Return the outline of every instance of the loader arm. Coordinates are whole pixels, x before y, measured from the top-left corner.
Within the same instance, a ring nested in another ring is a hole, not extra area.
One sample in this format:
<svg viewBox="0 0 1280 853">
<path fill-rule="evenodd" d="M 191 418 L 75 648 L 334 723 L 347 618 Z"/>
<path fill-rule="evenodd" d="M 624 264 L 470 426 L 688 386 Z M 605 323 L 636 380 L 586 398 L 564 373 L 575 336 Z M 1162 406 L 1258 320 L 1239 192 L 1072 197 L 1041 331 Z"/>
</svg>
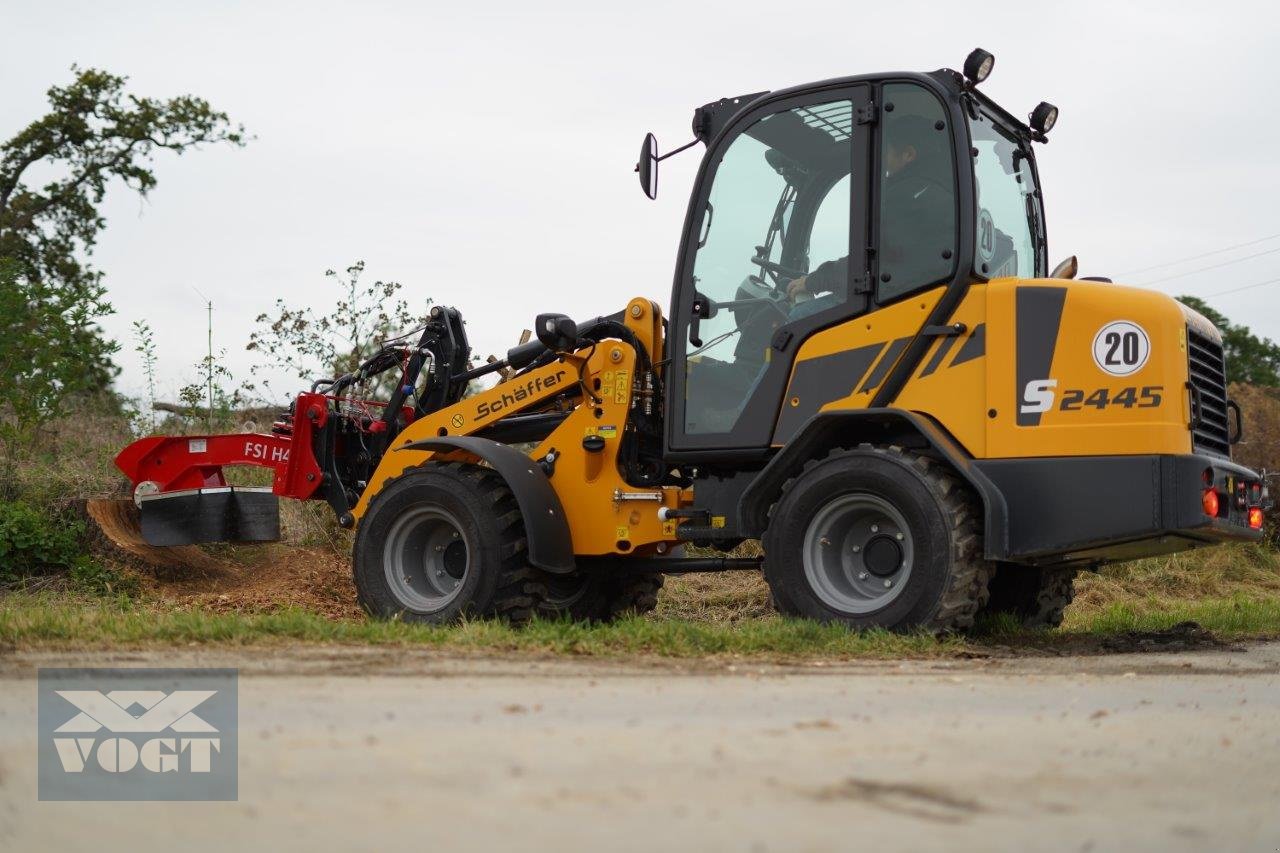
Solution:
<svg viewBox="0 0 1280 853">
<path fill-rule="evenodd" d="M 611 338 L 589 343 L 574 353 L 558 353 L 553 361 L 414 421 L 397 436 L 395 446 L 385 455 L 353 510 L 357 525 L 386 486 L 406 470 L 442 458 L 480 459 L 477 454 L 456 450 L 431 450 L 416 446 L 438 438 L 478 435 L 500 426 L 504 420 L 535 412 L 565 412 L 565 418 L 527 455 L 540 466 L 563 506 L 576 555 L 660 554 L 676 542 L 676 520 L 660 518 L 660 508 L 677 509 L 689 502 L 692 494 L 678 485 L 644 486 L 627 481 L 619 455 L 636 418 L 655 402 L 657 392 L 636 375 L 639 361 L 661 360 L 663 327 L 660 309 L 650 300 L 633 299 L 623 313 L 622 323 L 637 344 Z"/>
</svg>

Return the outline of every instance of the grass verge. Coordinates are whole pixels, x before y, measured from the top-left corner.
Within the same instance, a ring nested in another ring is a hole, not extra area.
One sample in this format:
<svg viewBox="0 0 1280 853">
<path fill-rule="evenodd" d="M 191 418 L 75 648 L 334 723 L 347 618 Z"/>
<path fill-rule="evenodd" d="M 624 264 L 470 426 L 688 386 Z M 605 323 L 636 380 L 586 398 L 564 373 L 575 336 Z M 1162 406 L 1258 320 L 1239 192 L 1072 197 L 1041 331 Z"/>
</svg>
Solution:
<svg viewBox="0 0 1280 853">
<path fill-rule="evenodd" d="M 471 653 L 533 653 L 576 656 L 615 656 L 648 655 L 672 658 L 736 657 L 781 661 L 953 657 L 1004 650 L 1098 645 L 1100 640 L 1113 644 L 1133 632 L 1160 631 L 1182 621 L 1195 621 L 1221 639 L 1280 637 L 1280 598 L 1233 598 L 1183 602 L 1175 606 L 1157 600 L 1116 602 L 1072 617 L 1061 632 L 1024 632 L 998 619 L 984 624 L 972 636 L 936 638 L 921 634 L 897 635 L 882 631 L 852 632 L 840 627 L 771 616 L 729 623 L 666 618 L 630 618 L 606 626 L 539 620 L 521 630 L 488 620 L 443 627 L 359 619 L 334 619 L 301 609 L 246 614 L 188 610 L 159 610 L 131 600 L 68 600 L 65 596 L 13 594 L 0 600 L 0 643 L 8 647 L 73 649 L 189 645 L 235 646 L 286 643 L 321 643 L 412 646 Z"/>
<path fill-rule="evenodd" d="M 1059 634 L 1084 634 L 1103 637 L 1129 632 L 1147 632 L 1163 630 L 1181 622 L 1194 622 L 1224 639 L 1267 638 L 1280 637 L 1280 598 L 1251 598 L 1243 595 L 1231 598 L 1173 602 L 1157 599 L 1135 602 L 1130 601 L 1114 602 L 1092 610 L 1073 613 L 1069 610 Z"/>
<path fill-rule="evenodd" d="M 510 652 L 597 656 L 646 654 L 670 657 L 729 655 L 799 658 L 934 656 L 962 646 L 961 638 L 936 639 L 922 634 L 896 635 L 883 631 L 853 633 L 839 627 L 773 617 L 735 624 L 630 618 L 606 625 L 590 625 L 559 620 L 540 620 L 519 629 L 491 620 L 475 620 L 452 626 L 430 626 L 393 621 L 328 618 L 299 608 L 252 614 L 211 612 L 197 609 L 158 611 L 128 600 L 107 602 L 40 595 L 13 594 L 0 601 L 0 643 L 21 647 L 81 648 L 189 644 L 245 645 L 278 642 L 408 645 L 469 652 Z"/>
</svg>

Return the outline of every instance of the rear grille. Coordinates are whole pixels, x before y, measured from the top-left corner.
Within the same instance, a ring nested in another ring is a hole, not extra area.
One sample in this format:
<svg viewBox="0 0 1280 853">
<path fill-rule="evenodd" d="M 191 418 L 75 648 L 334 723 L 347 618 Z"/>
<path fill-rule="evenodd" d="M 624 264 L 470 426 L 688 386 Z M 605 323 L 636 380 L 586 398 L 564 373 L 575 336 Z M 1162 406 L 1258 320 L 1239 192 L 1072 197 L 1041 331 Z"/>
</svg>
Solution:
<svg viewBox="0 0 1280 853">
<path fill-rule="evenodd" d="M 1229 457 L 1229 436 L 1227 394 L 1224 355 L 1220 344 L 1188 328 L 1187 335 L 1188 345 L 1189 379 L 1195 391 L 1193 395 L 1192 430 L 1193 445 L 1196 450 Z"/>
</svg>

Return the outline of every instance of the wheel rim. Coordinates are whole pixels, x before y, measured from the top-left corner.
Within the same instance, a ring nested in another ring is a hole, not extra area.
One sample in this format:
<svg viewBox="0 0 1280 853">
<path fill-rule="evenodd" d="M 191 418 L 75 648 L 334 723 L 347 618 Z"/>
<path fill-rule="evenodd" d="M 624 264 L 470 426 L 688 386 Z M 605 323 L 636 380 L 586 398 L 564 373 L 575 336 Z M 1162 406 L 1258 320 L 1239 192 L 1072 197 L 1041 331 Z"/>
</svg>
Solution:
<svg viewBox="0 0 1280 853">
<path fill-rule="evenodd" d="M 438 506 L 412 508 L 394 522 L 384 544 L 384 564 L 387 582 L 398 601 L 408 609 L 420 612 L 429 612 L 441 610 L 459 597 L 472 566 L 471 551 L 455 516 Z"/>
<path fill-rule="evenodd" d="M 807 527 L 803 545 L 802 561 L 806 577 L 815 594 L 827 605 L 843 613 L 864 614 L 881 610 L 899 597 L 910 576 L 914 558 L 914 544 L 910 529 L 900 512 L 885 499 L 872 494 L 856 493 L 838 497 L 824 505 Z"/>
</svg>

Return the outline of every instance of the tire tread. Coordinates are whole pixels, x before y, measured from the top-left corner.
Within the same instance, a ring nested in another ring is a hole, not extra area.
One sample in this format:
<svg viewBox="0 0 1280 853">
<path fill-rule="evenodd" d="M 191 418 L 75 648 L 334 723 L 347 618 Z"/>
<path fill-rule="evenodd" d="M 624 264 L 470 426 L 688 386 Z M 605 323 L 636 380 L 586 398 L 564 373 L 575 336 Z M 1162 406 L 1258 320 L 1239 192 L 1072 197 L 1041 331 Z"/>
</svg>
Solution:
<svg viewBox="0 0 1280 853">
<path fill-rule="evenodd" d="M 976 615 L 986 602 L 993 565 L 984 558 L 980 508 L 977 496 L 943 464 L 933 458 L 898 446 L 862 443 L 854 447 L 838 447 L 809 460 L 790 478 L 784 482 L 777 499 L 768 511 L 771 520 L 778 506 L 803 475 L 819 465 L 843 458 L 858 456 L 878 457 L 914 470 L 937 501 L 943 516 L 949 523 L 948 537 L 951 544 L 950 560 L 952 569 L 949 582 L 933 612 L 915 628 L 934 634 L 962 631 L 973 626 Z M 779 611 L 800 616 L 798 609 L 780 587 L 770 582 L 772 596 Z"/>
<path fill-rule="evenodd" d="M 500 619 L 514 625 L 523 625 L 533 618 L 545 596 L 545 588 L 540 581 L 541 573 L 529 564 L 527 558 L 527 540 L 522 515 L 513 494 L 501 476 L 493 469 L 470 463 L 429 461 L 420 465 L 409 467 L 383 485 L 379 495 L 374 498 L 366 517 L 375 510 L 379 497 L 389 493 L 397 483 L 428 470 L 453 479 L 461 488 L 467 489 L 492 516 L 500 532 L 499 552 L 501 556 L 495 591 L 491 599 L 475 612 L 476 616 Z M 356 577 L 357 600 L 367 612 L 377 613 L 381 605 Z M 355 549 L 359 551 L 367 525 L 361 524 L 357 529 Z"/>
</svg>

